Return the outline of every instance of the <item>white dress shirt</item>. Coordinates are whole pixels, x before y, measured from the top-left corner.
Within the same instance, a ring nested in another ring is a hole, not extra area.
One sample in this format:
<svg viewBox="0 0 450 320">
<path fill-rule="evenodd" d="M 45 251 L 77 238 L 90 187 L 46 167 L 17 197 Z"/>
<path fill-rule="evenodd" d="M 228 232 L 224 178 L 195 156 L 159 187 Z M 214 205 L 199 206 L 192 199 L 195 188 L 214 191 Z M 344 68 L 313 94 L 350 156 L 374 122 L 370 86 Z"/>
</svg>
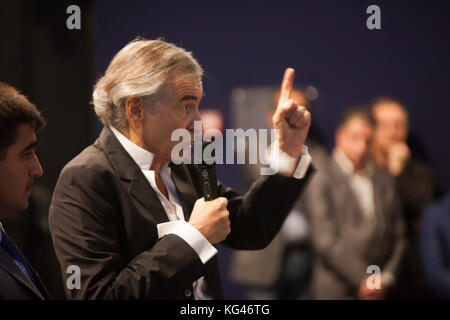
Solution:
<svg viewBox="0 0 450 320">
<path fill-rule="evenodd" d="M 298 209 L 294 207 L 290 212 L 286 218 L 282 226 L 281 231 L 285 242 L 289 244 L 302 243 L 308 239 L 310 235 L 310 228 L 309 223 L 305 216 L 303 212 Z"/>
<path fill-rule="evenodd" d="M 217 249 L 194 227 L 184 220 L 183 208 L 180 204 L 180 199 L 174 183 L 171 177 L 171 169 L 167 163 L 161 166 L 159 174 L 165 185 L 169 198 L 167 199 L 160 191 L 156 184 L 155 171 L 150 169 L 154 158 L 154 154 L 136 145 L 127 138 L 116 129 L 111 127 L 112 131 L 121 144 L 140 168 L 142 172 L 156 193 L 168 217 L 169 221 L 157 225 L 159 239 L 168 234 L 175 234 L 180 237 L 192 247 L 199 256 L 204 265 L 217 253 Z M 277 148 L 279 152 L 278 154 L 272 152 L 270 163 L 281 174 L 287 173 L 297 161 Z M 303 178 L 311 162 L 311 157 L 308 152 L 307 148 L 305 145 L 301 158 L 295 170 L 294 177 L 298 179 Z M 212 299 L 205 292 L 205 279 L 202 277 L 193 283 L 194 293 L 194 297 L 199 300 Z M 277 158 L 277 161 L 272 160 Z"/>
<path fill-rule="evenodd" d="M 373 170 L 372 163 L 368 163 L 364 173 L 360 174 L 355 173 L 354 166 L 353 164 L 344 153 L 343 151 L 336 147 L 333 152 L 333 157 L 346 176 L 348 176 L 351 188 L 356 197 L 359 204 L 364 214 L 368 218 L 374 218 L 375 210 L 374 196 L 374 192 L 372 178 Z"/>
</svg>

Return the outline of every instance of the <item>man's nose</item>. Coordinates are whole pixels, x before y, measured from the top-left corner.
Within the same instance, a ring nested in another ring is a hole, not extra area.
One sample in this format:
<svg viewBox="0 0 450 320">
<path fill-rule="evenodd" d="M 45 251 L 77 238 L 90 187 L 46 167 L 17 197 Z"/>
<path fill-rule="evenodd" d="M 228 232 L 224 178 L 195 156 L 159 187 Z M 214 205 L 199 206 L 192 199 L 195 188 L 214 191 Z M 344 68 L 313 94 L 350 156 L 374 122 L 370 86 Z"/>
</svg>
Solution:
<svg viewBox="0 0 450 320">
<path fill-rule="evenodd" d="M 197 110 L 196 109 L 194 116 L 193 121 L 201 121 L 201 116 L 199 111 Z"/>
<path fill-rule="evenodd" d="M 361 157 L 368 152 L 369 148 L 369 147 L 368 143 L 364 142 L 359 142 L 355 148 L 357 153 L 359 157 Z"/>
<path fill-rule="evenodd" d="M 43 170 L 39 161 L 38 157 L 35 154 L 30 170 L 30 176 L 36 179 L 42 176 L 43 174 Z"/>
</svg>

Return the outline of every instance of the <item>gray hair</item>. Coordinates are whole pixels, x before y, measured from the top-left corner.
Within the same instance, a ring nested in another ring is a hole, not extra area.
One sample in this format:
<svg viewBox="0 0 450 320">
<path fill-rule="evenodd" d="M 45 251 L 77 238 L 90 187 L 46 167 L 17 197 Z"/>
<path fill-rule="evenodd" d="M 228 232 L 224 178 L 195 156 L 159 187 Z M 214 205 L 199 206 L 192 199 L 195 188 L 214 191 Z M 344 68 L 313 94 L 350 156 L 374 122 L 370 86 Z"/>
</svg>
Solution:
<svg viewBox="0 0 450 320">
<path fill-rule="evenodd" d="M 203 75 L 203 70 L 191 53 L 180 47 L 161 40 L 147 40 L 139 38 L 130 42 L 115 55 L 108 67 L 103 77 L 99 79 L 94 88 L 93 101 L 95 112 L 104 125 L 112 126 L 119 129 L 128 128 L 128 121 L 125 108 L 125 103 L 128 98 L 133 96 L 146 98 L 154 104 L 168 94 L 167 85 L 174 74 L 181 76 L 195 76 L 201 79 Z"/>
</svg>

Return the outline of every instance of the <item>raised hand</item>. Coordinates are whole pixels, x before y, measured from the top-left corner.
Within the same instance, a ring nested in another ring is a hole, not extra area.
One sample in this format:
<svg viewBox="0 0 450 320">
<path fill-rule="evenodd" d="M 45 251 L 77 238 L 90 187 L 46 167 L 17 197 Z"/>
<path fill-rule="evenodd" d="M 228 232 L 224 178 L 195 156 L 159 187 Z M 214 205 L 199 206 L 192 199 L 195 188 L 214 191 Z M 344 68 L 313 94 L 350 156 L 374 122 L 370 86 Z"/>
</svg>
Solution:
<svg viewBox="0 0 450 320">
<path fill-rule="evenodd" d="M 406 143 L 401 142 L 395 144 L 390 147 L 388 154 L 388 171 L 394 176 L 398 176 L 402 172 L 411 156 L 410 150 Z"/>
<path fill-rule="evenodd" d="M 303 146 L 307 136 L 311 122 L 311 116 L 304 106 L 300 106 L 297 102 L 291 99 L 291 93 L 293 85 L 295 73 L 295 70 L 291 68 L 287 68 L 282 81 L 279 102 L 272 119 L 274 128 L 279 130 L 279 134 L 278 141 L 280 149 L 298 160 L 302 152 Z"/>
</svg>

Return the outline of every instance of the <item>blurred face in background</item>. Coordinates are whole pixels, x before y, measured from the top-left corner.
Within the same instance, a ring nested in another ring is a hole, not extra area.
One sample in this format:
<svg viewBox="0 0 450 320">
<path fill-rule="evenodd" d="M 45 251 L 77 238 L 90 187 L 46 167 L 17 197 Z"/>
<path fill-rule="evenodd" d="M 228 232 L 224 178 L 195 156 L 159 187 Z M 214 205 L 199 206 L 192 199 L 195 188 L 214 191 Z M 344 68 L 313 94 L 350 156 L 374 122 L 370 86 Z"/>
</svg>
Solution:
<svg viewBox="0 0 450 320">
<path fill-rule="evenodd" d="M 365 168 L 369 154 L 369 148 L 373 135 L 373 128 L 366 120 L 356 115 L 349 119 L 340 127 L 338 129 L 336 133 L 336 147 L 340 149 L 353 164 L 356 170 L 361 170 Z"/>
<path fill-rule="evenodd" d="M 16 139 L 15 143 L 8 147 L 2 159 L 0 159 L 0 214 L 4 216 L 25 210 L 28 206 L 28 199 L 31 193 L 31 188 L 34 180 L 42 176 L 43 172 L 38 159 L 35 153 L 36 141 L 35 130 L 31 124 L 20 124 L 16 130 Z"/>
<path fill-rule="evenodd" d="M 300 106 L 303 106 L 308 109 L 309 109 L 308 103 L 309 104 L 308 100 L 305 95 L 301 90 L 297 89 L 294 88 L 291 93 L 291 99 L 292 99 L 297 102 Z M 273 98 L 273 108 L 269 109 L 266 114 L 265 118 L 267 123 L 271 128 L 272 126 L 272 119 L 280 97 L 280 91 L 279 89 L 274 93 Z"/>
<path fill-rule="evenodd" d="M 405 110 L 398 104 L 394 102 L 380 102 L 373 107 L 373 115 L 376 122 L 376 126 L 374 134 L 374 146 L 381 149 L 382 151 L 387 152 L 392 145 L 399 143 L 403 143 L 406 141 L 408 133 L 408 117 Z"/>
<path fill-rule="evenodd" d="M 221 132 L 223 132 L 225 127 L 224 122 L 224 117 L 222 113 L 218 110 L 208 109 L 210 110 L 203 110 L 200 112 L 202 124 L 203 134 L 204 137 L 208 138 L 214 136 L 214 132 L 210 129 L 215 129 Z"/>
</svg>

